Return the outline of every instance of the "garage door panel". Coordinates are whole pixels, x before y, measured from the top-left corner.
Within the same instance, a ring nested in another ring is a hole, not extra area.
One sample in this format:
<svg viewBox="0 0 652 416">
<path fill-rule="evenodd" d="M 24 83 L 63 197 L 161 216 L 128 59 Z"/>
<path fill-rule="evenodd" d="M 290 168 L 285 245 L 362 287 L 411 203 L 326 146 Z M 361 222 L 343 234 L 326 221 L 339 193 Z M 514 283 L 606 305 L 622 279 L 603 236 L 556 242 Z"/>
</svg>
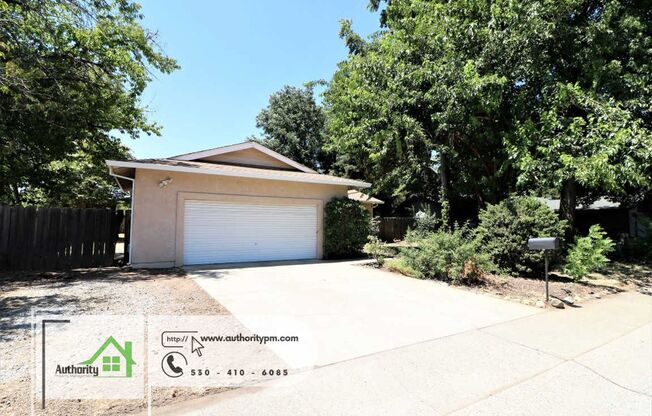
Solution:
<svg viewBox="0 0 652 416">
<path fill-rule="evenodd" d="M 275 260 L 310 259 L 317 257 L 317 211 L 314 205 L 300 205 L 248 204 L 225 202 L 187 200 L 184 205 L 184 264 L 200 264 Z"/>
</svg>

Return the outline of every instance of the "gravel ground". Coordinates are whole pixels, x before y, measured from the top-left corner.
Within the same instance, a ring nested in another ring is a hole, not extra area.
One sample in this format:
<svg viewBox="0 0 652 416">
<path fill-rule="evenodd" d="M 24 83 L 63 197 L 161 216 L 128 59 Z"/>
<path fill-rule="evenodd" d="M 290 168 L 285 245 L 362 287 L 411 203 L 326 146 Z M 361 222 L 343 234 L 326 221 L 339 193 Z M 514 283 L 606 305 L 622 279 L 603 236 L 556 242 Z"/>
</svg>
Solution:
<svg viewBox="0 0 652 416">
<path fill-rule="evenodd" d="M 108 268 L 104 269 L 91 269 L 61 273 L 0 273 L 0 415 L 22 415 L 30 413 L 30 398 L 31 336 L 29 318 L 32 307 L 43 313 L 54 312 L 68 314 L 131 314 L 204 315 L 229 314 L 227 310 L 219 304 L 179 270 L 168 270 L 161 271 Z M 130 400 L 116 401 L 104 400 L 64 401 L 49 401 L 44 412 L 36 404 L 36 414 L 51 415 L 73 415 L 82 414 L 105 415 L 119 415 L 142 411 L 146 406 L 145 400 Z M 152 406 L 160 406 L 223 391 L 225 388 L 197 389 L 161 388 L 152 390 Z"/>
</svg>

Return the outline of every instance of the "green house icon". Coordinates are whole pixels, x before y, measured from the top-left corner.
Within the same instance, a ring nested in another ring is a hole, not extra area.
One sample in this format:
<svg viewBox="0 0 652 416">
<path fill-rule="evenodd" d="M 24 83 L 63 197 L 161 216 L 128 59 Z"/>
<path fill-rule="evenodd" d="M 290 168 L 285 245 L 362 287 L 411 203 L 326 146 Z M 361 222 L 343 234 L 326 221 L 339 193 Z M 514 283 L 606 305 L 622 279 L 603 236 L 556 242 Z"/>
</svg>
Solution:
<svg viewBox="0 0 652 416">
<path fill-rule="evenodd" d="M 97 360 L 102 359 L 97 364 L 101 371 L 103 376 L 114 377 L 132 377 L 132 366 L 136 364 L 132 357 L 132 342 L 126 341 L 123 348 L 112 336 L 109 336 L 99 349 L 94 353 L 92 357 L 87 360 L 82 362 L 81 364 L 91 365 L 95 364 Z"/>
</svg>

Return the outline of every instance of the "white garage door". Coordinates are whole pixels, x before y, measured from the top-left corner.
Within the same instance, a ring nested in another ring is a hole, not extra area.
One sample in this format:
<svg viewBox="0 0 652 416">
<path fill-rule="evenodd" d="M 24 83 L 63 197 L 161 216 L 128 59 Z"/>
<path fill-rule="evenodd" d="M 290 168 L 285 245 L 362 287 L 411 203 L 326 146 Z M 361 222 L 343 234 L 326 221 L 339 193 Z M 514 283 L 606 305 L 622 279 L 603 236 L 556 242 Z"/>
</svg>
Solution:
<svg viewBox="0 0 652 416">
<path fill-rule="evenodd" d="M 317 214 L 315 206 L 280 205 L 259 205 L 224 202 L 189 200 L 185 202 L 184 227 L 184 265 L 277 260 L 312 259 L 317 256 Z"/>
</svg>

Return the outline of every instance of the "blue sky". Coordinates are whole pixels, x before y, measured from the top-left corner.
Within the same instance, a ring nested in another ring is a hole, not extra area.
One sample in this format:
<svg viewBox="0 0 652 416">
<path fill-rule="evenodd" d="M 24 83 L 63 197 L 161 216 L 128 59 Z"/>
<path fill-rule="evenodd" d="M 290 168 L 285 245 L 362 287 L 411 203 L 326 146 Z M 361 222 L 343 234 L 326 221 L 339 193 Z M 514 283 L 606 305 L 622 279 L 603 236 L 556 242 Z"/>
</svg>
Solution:
<svg viewBox="0 0 652 416">
<path fill-rule="evenodd" d="M 170 75 L 160 75 L 148 86 L 142 101 L 151 111 L 149 117 L 163 127 L 161 137 L 144 135 L 139 140 L 123 139 L 137 158 L 164 157 L 242 141 L 251 135 L 259 133 L 255 126 L 255 118 L 259 111 L 267 105 L 269 95 L 286 84 L 300 86 L 307 81 L 319 79 L 330 79 L 338 63 L 346 57 L 347 50 L 338 35 L 340 18 L 352 19 L 355 32 L 366 35 L 378 30 L 378 15 L 367 10 L 367 0 L 299 0 L 177 1 L 141 0 L 145 27 L 159 32 L 159 42 L 166 54 L 177 59 L 181 69 Z"/>
</svg>

